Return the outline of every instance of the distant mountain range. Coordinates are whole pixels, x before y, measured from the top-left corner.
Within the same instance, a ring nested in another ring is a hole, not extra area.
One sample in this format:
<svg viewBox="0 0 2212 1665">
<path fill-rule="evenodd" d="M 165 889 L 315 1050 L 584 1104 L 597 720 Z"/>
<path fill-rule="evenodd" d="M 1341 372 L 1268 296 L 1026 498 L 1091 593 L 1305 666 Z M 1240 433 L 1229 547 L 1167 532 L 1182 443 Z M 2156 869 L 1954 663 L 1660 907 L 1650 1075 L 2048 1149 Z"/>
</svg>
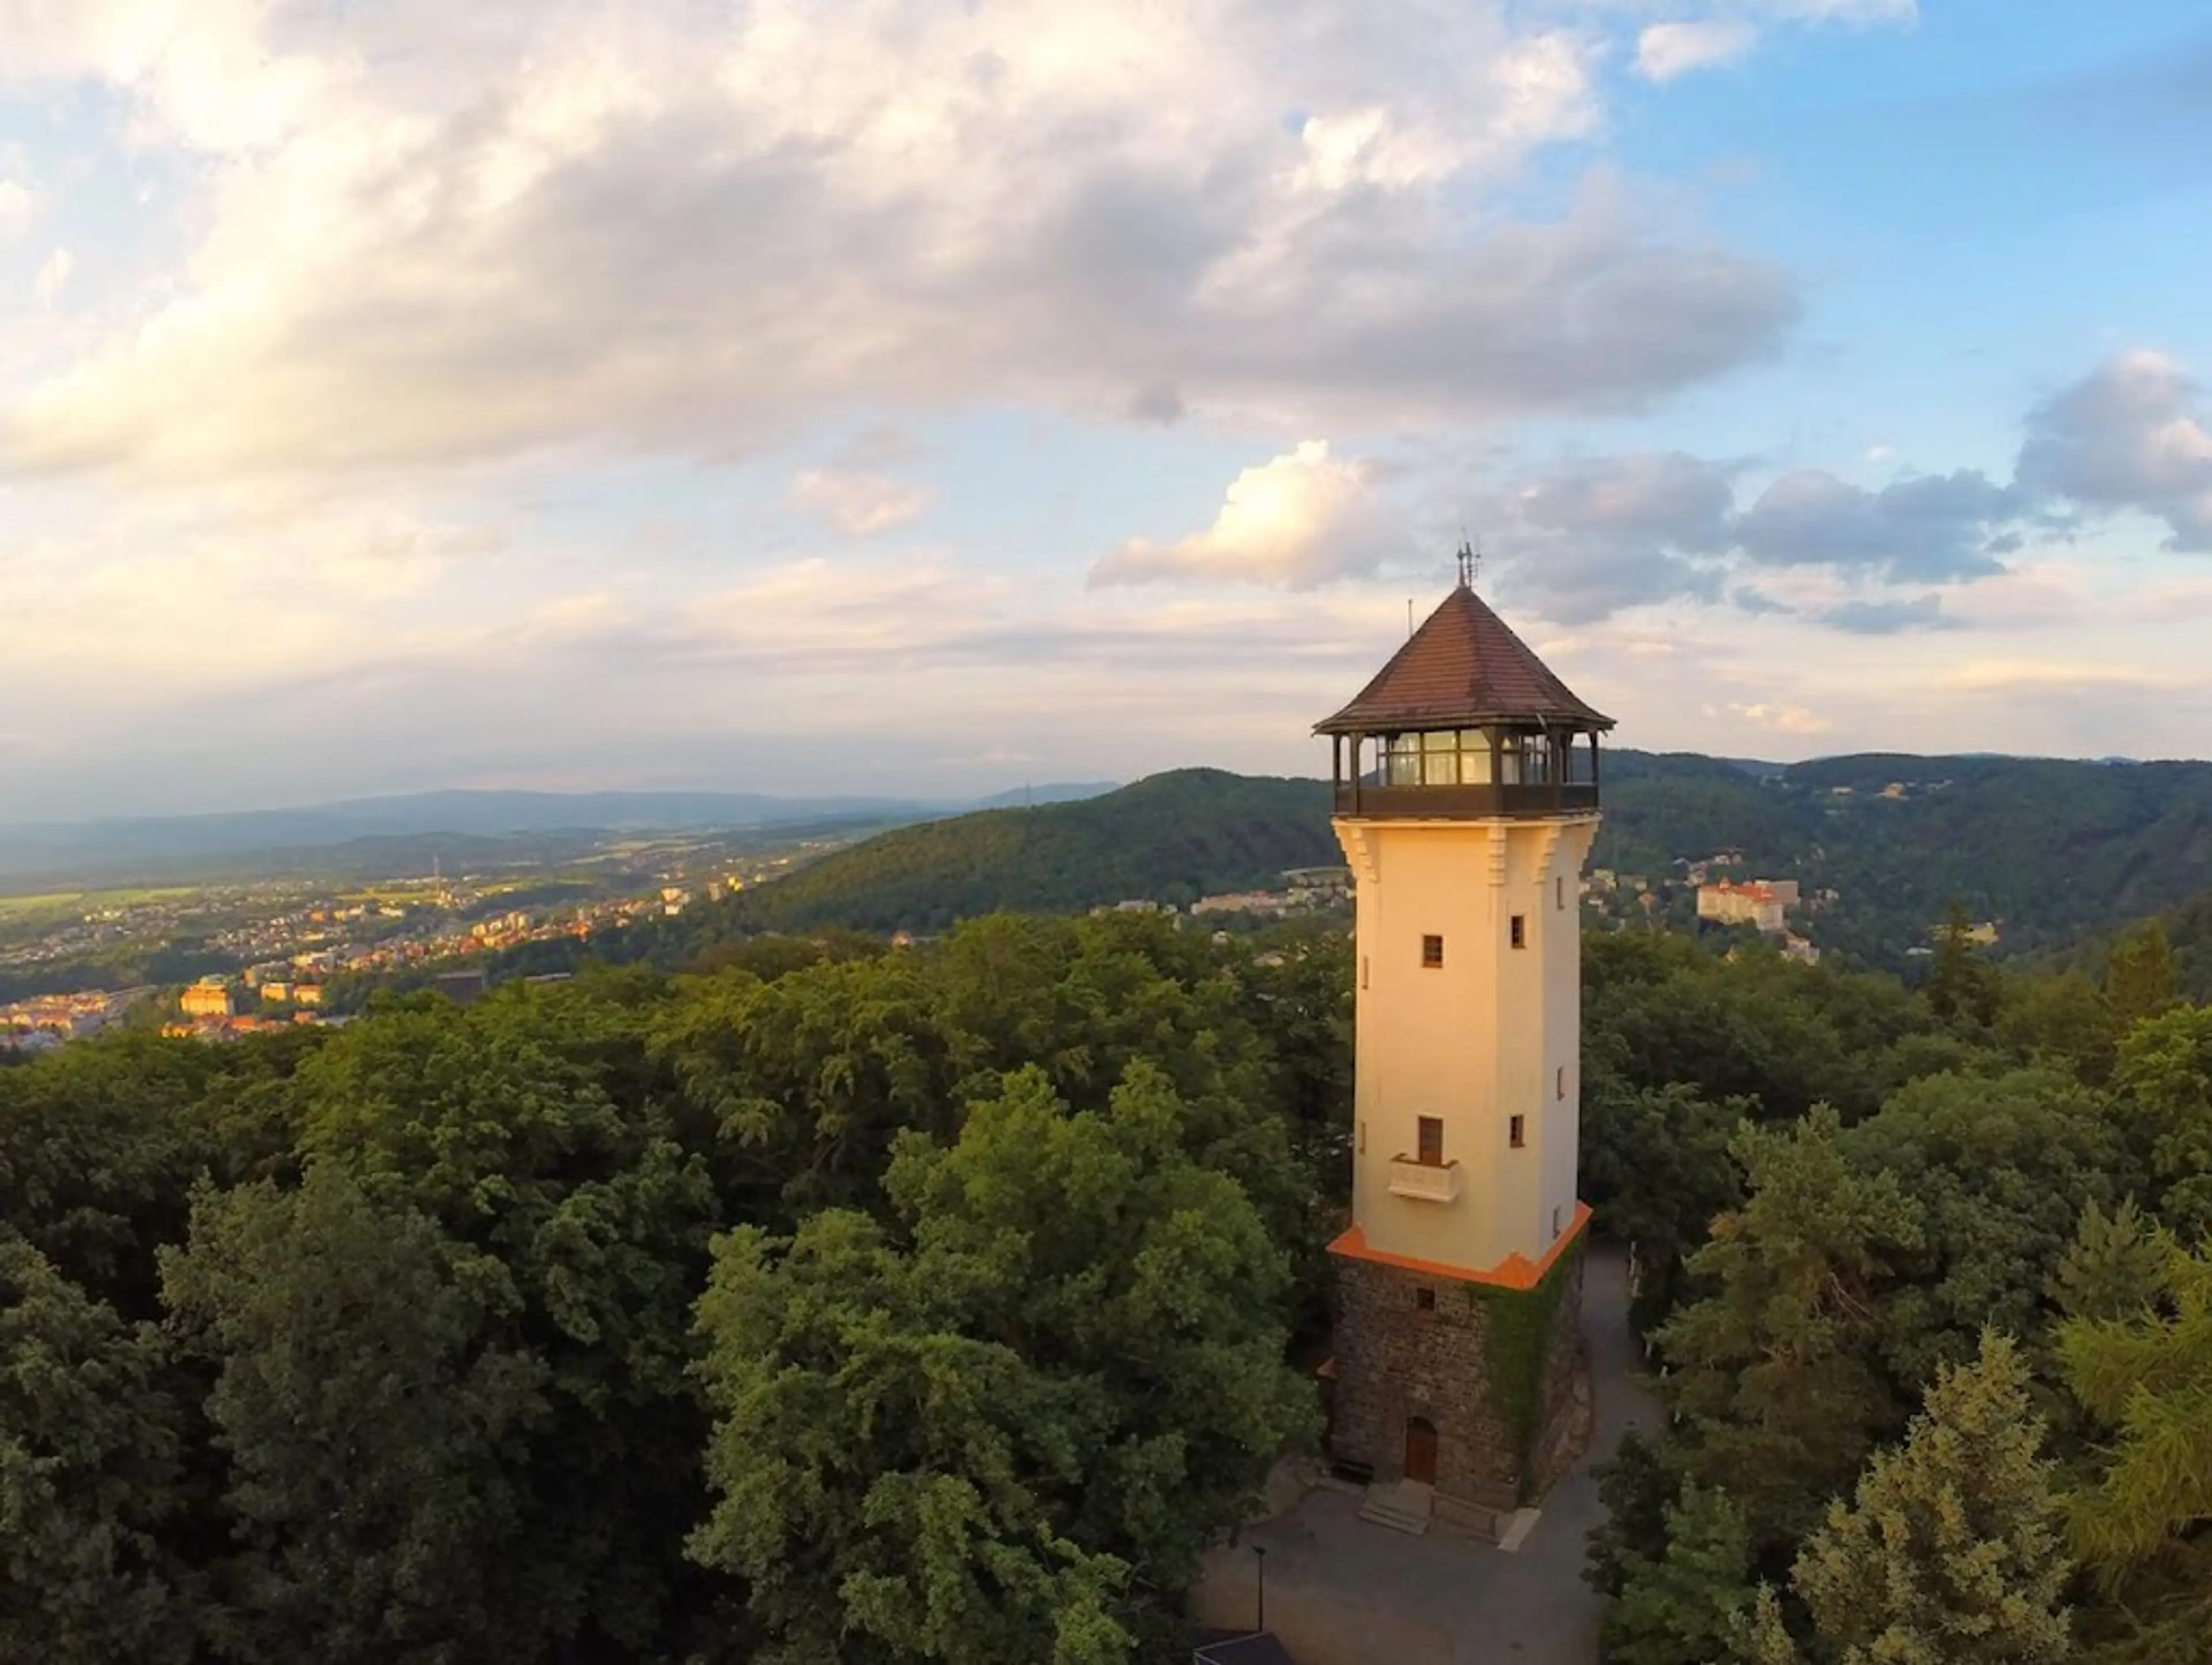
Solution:
<svg viewBox="0 0 2212 1665">
<path fill-rule="evenodd" d="M 2212 764 L 2095 763 L 1972 757 L 1857 756 L 1790 765 L 1620 750 L 1604 758 L 1605 819 L 1592 865 L 1655 878 L 1685 877 L 1685 864 L 1735 853 L 1743 876 L 1793 878 L 1841 899 L 1814 927 L 1816 938 L 1868 963 L 1898 965 L 1954 899 L 2000 927 L 2002 949 L 2044 948 L 2180 903 L 2212 886 Z M 866 930 L 937 930 L 959 916 L 1000 908 L 1070 911 L 1138 896 L 1183 902 L 1203 892 L 1275 884 L 1283 868 L 1338 862 L 1327 782 L 1194 769 L 1164 774 L 1081 802 L 966 815 L 884 832 L 720 906 L 687 912 L 652 957 L 679 963 L 682 937 L 702 942 L 750 930 L 842 925 Z"/>
<path fill-rule="evenodd" d="M 937 801 L 862 796 L 784 798 L 757 793 L 701 792 L 606 792 L 578 793 L 456 790 L 368 798 L 295 808 L 183 816 L 0 824 L 0 877 L 31 873 L 92 877 L 124 869 L 140 874 L 191 872 L 213 860 L 269 854 L 295 868 L 307 852 L 372 840 L 498 839 L 520 834 L 741 829 L 834 821 L 901 822 L 1001 805 L 1064 801 L 1112 791 L 1109 783 L 1046 783 L 971 800 Z"/>
</svg>

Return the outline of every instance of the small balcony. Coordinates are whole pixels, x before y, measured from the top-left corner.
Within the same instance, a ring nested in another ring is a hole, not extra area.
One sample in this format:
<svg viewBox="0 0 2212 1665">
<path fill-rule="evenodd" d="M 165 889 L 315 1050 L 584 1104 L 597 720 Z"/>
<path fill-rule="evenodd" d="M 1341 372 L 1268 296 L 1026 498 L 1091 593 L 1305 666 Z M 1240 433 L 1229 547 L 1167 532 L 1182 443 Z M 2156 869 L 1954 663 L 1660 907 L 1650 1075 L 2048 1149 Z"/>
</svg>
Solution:
<svg viewBox="0 0 2212 1665">
<path fill-rule="evenodd" d="M 1445 1204 L 1455 1203 L 1462 1192 L 1462 1173 L 1459 1163 L 1426 1164 L 1400 1155 L 1390 1161 L 1388 1188 L 1390 1194 L 1415 1200 Z"/>
</svg>

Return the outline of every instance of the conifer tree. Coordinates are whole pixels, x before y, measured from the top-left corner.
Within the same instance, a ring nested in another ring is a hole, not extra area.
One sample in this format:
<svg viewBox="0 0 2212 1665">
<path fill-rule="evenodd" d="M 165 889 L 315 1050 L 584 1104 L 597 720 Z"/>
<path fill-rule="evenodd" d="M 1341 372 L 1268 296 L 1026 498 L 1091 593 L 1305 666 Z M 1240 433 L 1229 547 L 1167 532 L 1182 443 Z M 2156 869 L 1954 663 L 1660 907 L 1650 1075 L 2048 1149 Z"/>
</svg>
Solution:
<svg viewBox="0 0 2212 1665">
<path fill-rule="evenodd" d="M 1605 1656 L 1616 1665 L 1717 1665 L 1731 1650 L 1751 1601 L 1749 1532 L 1742 1512 L 1725 1493 L 1690 1482 L 1666 1512 L 1666 1548 L 1656 1557 L 1632 1550 L 1624 1559 L 1622 1586 L 1603 1623 Z"/>
<path fill-rule="evenodd" d="M 2063 1505 L 2054 1486 L 2054 1465 L 2039 1454 L 2044 1429 L 2029 1408 L 2027 1368 L 2010 1339 L 1985 1331 L 1973 1366 L 1942 1368 L 1902 1447 L 1875 1455 L 1850 1505 L 1832 1504 L 1826 1524 L 1803 1547 L 1793 1571 L 1792 1584 L 1810 1611 L 1817 1636 L 1841 1665 L 2055 1665 L 2073 1656 L 2069 1619 L 2062 1599 L 2072 1571 L 2062 1531 Z"/>
<path fill-rule="evenodd" d="M 2122 1027 L 2170 1009 L 2179 999 L 2179 975 L 2171 944 L 2161 922 L 2154 917 L 2127 932 L 2112 948 L 2107 964 L 2105 993 Z"/>
<path fill-rule="evenodd" d="M 1950 1023 L 1969 1022 L 1986 1027 L 1995 1019 L 1997 992 L 1990 969 L 1975 953 L 1971 918 L 1962 902 L 1954 897 L 1948 905 L 1944 924 L 1936 933 L 1930 968 L 1923 991 L 1937 1014 Z"/>
<path fill-rule="evenodd" d="M 2172 1243 L 2163 1238 L 2130 1197 L 2108 1216 L 2094 1199 L 2084 1211 L 2075 1240 L 2049 1282 L 2047 1293 L 2068 1318 L 2095 1320 L 2124 1319 L 2148 1313 L 2159 1296 Z"/>
<path fill-rule="evenodd" d="M 1750 1176 L 1749 1198 L 1742 1209 L 1716 1222 L 1712 1239 L 1691 1259 L 1690 1272 L 1712 1291 L 1680 1311 L 1658 1336 L 1674 1369 L 1665 1385 L 1692 1479 L 1728 1487 L 1749 1519 L 1754 1552 L 1762 1555 L 1788 1547 L 1817 1522 L 1820 1502 L 1847 1486 L 1871 1445 L 1902 1419 L 1878 1360 L 1881 1316 L 1876 1288 L 1899 1252 L 1920 1243 L 1921 1217 L 1890 1174 L 1861 1172 L 1846 1159 L 1836 1113 L 1823 1108 L 1786 1132 L 1744 1127 L 1731 1147 Z"/>
<path fill-rule="evenodd" d="M 2075 1498 L 2071 1523 L 2074 1547 L 2098 1574 L 2111 1610 L 2121 1617 L 2106 1657 L 2154 1665 L 2201 1662 L 2212 1622 L 2212 1258 L 2184 1251 L 2167 1243 L 2160 1309 L 2128 1319 L 2074 1317 L 2060 1326 L 2057 1346 L 2069 1389 L 2094 1419 L 2114 1433 L 2112 1460 L 2097 1486 Z"/>
</svg>

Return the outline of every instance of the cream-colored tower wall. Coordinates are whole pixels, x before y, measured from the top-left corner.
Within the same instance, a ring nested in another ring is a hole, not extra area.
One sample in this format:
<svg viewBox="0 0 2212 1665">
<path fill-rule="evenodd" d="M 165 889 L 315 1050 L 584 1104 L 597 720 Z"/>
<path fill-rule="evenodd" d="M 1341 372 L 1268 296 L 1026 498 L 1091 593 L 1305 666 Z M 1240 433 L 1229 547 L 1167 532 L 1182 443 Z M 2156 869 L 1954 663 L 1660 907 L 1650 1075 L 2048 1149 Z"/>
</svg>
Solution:
<svg viewBox="0 0 2212 1665">
<path fill-rule="evenodd" d="M 1478 1272 L 1495 1271 L 1516 1255 L 1534 1263 L 1574 1221 L 1580 1090 L 1579 879 L 1599 819 L 1592 815 L 1468 820 L 1339 817 L 1334 824 L 1356 879 L 1355 1218 L 1370 1249 Z M 1444 1172 L 1419 1166 L 1419 1119 L 1429 1115 L 1443 1121 Z M 1424 964 L 1424 938 L 1443 939 L 1443 965 Z M 1523 1116 L 1522 1145 L 1512 1145 L 1510 1117 Z M 1522 946 L 1513 945 L 1514 918 L 1522 920 Z"/>
</svg>

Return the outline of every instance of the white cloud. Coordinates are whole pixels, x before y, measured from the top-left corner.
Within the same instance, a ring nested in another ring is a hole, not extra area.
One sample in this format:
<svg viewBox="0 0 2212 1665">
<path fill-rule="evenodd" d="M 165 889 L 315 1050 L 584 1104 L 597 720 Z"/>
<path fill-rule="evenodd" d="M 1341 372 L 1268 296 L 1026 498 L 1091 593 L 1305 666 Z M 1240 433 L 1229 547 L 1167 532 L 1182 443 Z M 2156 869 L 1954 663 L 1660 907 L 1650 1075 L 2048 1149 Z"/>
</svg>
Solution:
<svg viewBox="0 0 2212 1665">
<path fill-rule="evenodd" d="M 828 468 L 803 471 L 793 478 L 791 496 L 796 504 L 848 537 L 865 538 L 908 524 L 924 513 L 934 500 L 934 489 L 924 484 L 902 482 L 882 474 L 856 470 Z"/>
<path fill-rule="evenodd" d="M 75 267 L 74 257 L 67 248 L 53 249 L 39 268 L 33 282 L 33 295 L 42 306 L 51 307 L 56 303 L 70 279 Z"/>
<path fill-rule="evenodd" d="M 33 191 L 15 179 L 0 179 L 0 236 L 17 235 L 28 225 L 37 209 L 38 198 Z"/>
<path fill-rule="evenodd" d="M 1228 487 L 1222 507 L 1210 528 L 1168 544 L 1133 538 L 1099 560 L 1091 570 L 1094 587 L 1180 580 L 1249 582 L 1304 588 L 1342 577 L 1371 574 L 1388 556 L 1405 550 L 1408 539 L 1401 515 L 1376 489 L 1376 470 L 1370 461 L 1333 459 L 1326 441 L 1309 441 L 1265 464 L 1246 469 Z"/>
<path fill-rule="evenodd" d="M 1960 691 L 1983 693 L 2027 690 L 2075 690 L 2179 688 L 2188 685 L 2187 680 L 2137 665 L 2037 659 L 1977 660 L 1954 668 L 1938 678 L 1939 686 Z"/>
<path fill-rule="evenodd" d="M 1780 733 L 1805 736 L 1828 732 L 1835 726 L 1831 720 L 1802 706 L 1782 702 L 1729 703 L 1726 709 L 1754 726 Z"/>
<path fill-rule="evenodd" d="M 1797 311 L 1791 280 L 1652 217 L 1620 186 L 1593 185 L 1540 223 L 1511 218 L 1500 195 L 1546 148 L 1596 129 L 1595 33 L 1527 27 L 1502 0 L 1352 9 L 1333 0 L 1023 0 L 982 9 L 925 0 L 765 0 L 738 9 L 589 0 L 267 9 L 242 0 L 53 0 L 0 18 L 0 76 L 100 79 L 129 100 L 147 143 L 218 162 L 192 223 L 207 228 L 167 305 L 61 366 L 15 408 L 4 440 L 18 463 L 52 468 L 124 464 L 186 473 L 452 460 L 575 443 L 726 454 L 790 437 L 827 413 L 985 400 L 1077 410 L 1239 412 L 1290 425 L 1627 409 L 1774 349 Z"/>
<path fill-rule="evenodd" d="M 1918 21 L 1917 0 L 1774 0 L 1773 11 L 1780 18 L 1808 22 L 1865 26 L 1883 24 L 1911 25 Z"/>
<path fill-rule="evenodd" d="M 1649 80 L 1663 82 L 1689 72 L 1737 62 L 1747 56 L 1756 43 L 1759 33 L 1752 24 L 1741 19 L 1723 19 L 1701 21 L 1656 23 L 1645 27 L 1638 37 L 1636 67 Z"/>
</svg>

